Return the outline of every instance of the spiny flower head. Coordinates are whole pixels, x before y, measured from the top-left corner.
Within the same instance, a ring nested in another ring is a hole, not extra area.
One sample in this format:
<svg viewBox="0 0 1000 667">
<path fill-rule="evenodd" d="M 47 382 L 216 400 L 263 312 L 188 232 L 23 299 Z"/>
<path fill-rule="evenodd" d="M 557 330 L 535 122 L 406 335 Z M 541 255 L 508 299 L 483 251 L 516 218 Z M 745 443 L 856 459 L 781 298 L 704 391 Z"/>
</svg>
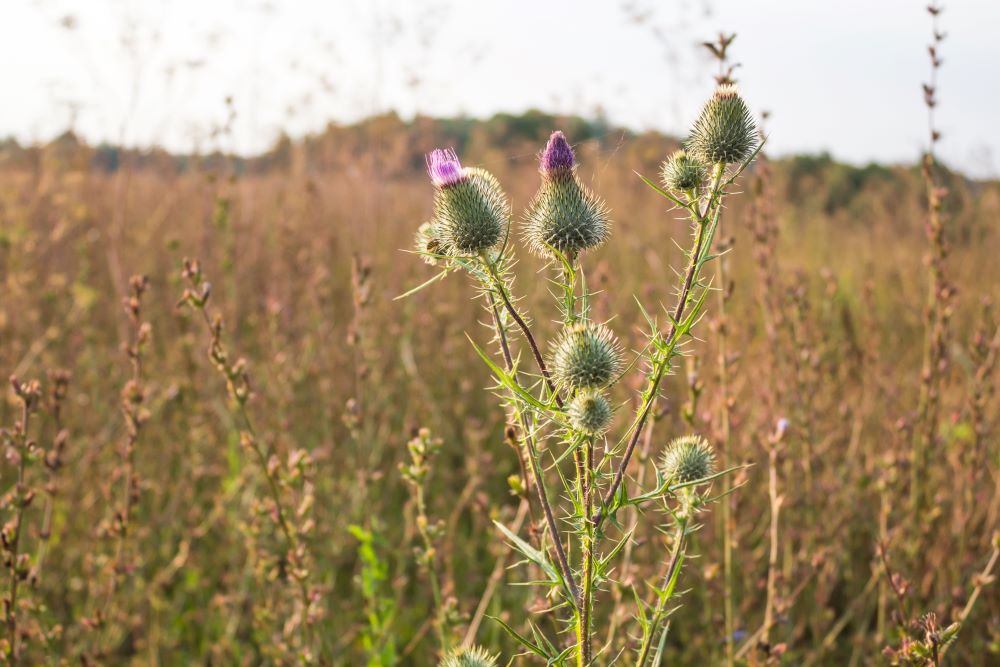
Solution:
<svg viewBox="0 0 1000 667">
<path fill-rule="evenodd" d="M 599 391 L 591 390 L 584 390 L 577 393 L 571 401 L 568 407 L 568 414 L 570 423 L 574 429 L 588 436 L 595 436 L 603 434 L 609 426 L 613 413 L 613 409 L 607 397 Z"/>
<path fill-rule="evenodd" d="M 703 437 L 696 435 L 689 435 L 674 439 L 665 450 L 661 464 L 661 472 L 664 478 L 672 484 L 684 484 L 708 477 L 714 473 L 715 467 L 715 455 L 713 449 Z"/>
<path fill-rule="evenodd" d="M 678 150 L 663 163 L 661 171 L 661 180 L 667 188 L 676 192 L 687 192 L 698 188 L 704 182 L 708 171 L 705 164 L 684 150 Z"/>
<path fill-rule="evenodd" d="M 734 85 L 726 84 L 718 87 L 711 99 L 707 102 L 693 127 L 686 144 L 688 151 L 706 164 L 719 164 L 742 163 L 750 157 L 756 147 L 758 140 L 758 131 L 750 110 Z"/>
<path fill-rule="evenodd" d="M 481 647 L 474 646 L 469 648 L 459 648 L 452 651 L 445 655 L 439 665 L 439 667 L 497 667 L 496 657 L 489 654 Z"/>
<path fill-rule="evenodd" d="M 433 223 L 437 241 L 446 252 L 474 255 L 484 252 L 498 243 L 510 218 L 510 205 L 497 179 L 490 173 L 481 169 L 461 167 L 454 150 L 437 149 L 427 156 L 428 172 L 436 188 L 435 197 L 435 213 Z"/>
<path fill-rule="evenodd" d="M 540 169 L 542 180 L 539 190 L 529 204 L 525 214 L 525 238 L 532 250 L 543 257 L 552 257 L 551 247 L 564 254 L 574 254 L 600 245 L 607 239 L 610 229 L 607 206 L 583 184 L 576 173 L 576 163 L 573 151 L 562 132 L 556 131 L 550 138 L 540 158 Z"/>
<path fill-rule="evenodd" d="M 454 148 L 436 149 L 425 156 L 427 170 L 433 184 L 437 187 L 447 187 L 465 180 L 463 170 Z"/>
<path fill-rule="evenodd" d="M 618 344 L 613 334 L 603 325 L 576 323 L 566 328 L 556 343 L 552 357 L 552 372 L 559 383 L 572 389 L 588 389 L 604 387 L 612 381 L 619 369 L 621 356 Z"/>
</svg>

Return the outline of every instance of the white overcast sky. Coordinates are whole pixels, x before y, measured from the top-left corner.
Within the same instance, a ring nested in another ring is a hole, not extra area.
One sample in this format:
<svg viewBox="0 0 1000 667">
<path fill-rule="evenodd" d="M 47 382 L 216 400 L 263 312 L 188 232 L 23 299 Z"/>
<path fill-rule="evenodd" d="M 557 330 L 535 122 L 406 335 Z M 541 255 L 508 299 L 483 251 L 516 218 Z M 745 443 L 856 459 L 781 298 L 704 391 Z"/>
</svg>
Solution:
<svg viewBox="0 0 1000 667">
<path fill-rule="evenodd" d="M 723 30 L 740 34 L 733 47 L 741 88 L 754 108 L 773 112 L 768 127 L 773 153 L 826 150 L 848 161 L 914 161 L 927 139 L 920 85 L 927 77 L 930 21 L 922 0 L 322 0 L 0 0 L 0 60 L 3 72 L 0 136 L 12 135 L 23 141 L 45 141 L 71 125 L 90 140 L 162 145 L 179 150 L 221 148 L 249 152 L 265 149 L 283 129 L 294 135 L 320 128 L 328 120 L 350 121 L 377 111 L 479 116 L 531 108 L 586 115 L 602 110 L 614 123 L 681 133 L 710 89 L 711 67 L 697 43 Z M 953 0 L 940 18 L 949 36 L 943 47 L 939 117 L 944 136 L 941 152 L 946 161 L 973 174 L 996 177 L 1000 168 L 1000 0 Z M 236 116 L 229 134 L 212 133 L 227 122 L 226 96 L 232 97 Z"/>
</svg>

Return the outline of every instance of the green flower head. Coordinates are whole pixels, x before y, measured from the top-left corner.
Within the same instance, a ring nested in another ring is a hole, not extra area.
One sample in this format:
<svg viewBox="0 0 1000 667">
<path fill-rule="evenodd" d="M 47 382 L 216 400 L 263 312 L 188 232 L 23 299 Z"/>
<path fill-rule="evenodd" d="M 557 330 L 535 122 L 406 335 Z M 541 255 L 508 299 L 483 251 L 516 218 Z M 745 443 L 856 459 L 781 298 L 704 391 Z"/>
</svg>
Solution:
<svg viewBox="0 0 1000 667">
<path fill-rule="evenodd" d="M 613 409 L 608 399 L 603 393 L 593 390 L 582 390 L 574 396 L 568 407 L 568 414 L 571 426 L 581 433 L 590 436 L 595 436 L 603 434 L 609 426 L 613 413 Z"/>
<path fill-rule="evenodd" d="M 706 164 L 721 164 L 742 163 L 750 157 L 757 145 L 759 134 L 750 110 L 735 86 L 726 84 L 718 87 L 713 96 L 706 104 L 694 125 L 686 144 L 687 151 Z"/>
<path fill-rule="evenodd" d="M 696 435 L 689 435 L 674 439 L 668 446 L 664 453 L 661 464 L 661 472 L 664 478 L 672 484 L 686 484 L 712 475 L 715 470 L 715 454 L 711 447 L 703 437 Z"/>
<path fill-rule="evenodd" d="M 497 667 L 496 657 L 492 656 L 480 647 L 473 646 L 469 648 L 459 648 L 447 653 L 439 664 L 439 667 Z"/>
<path fill-rule="evenodd" d="M 572 389 L 588 389 L 605 387 L 613 380 L 620 367 L 620 350 L 614 335 L 603 325 L 577 323 L 566 328 L 555 345 L 552 357 L 552 372 L 559 383 Z"/>
<path fill-rule="evenodd" d="M 708 170 L 704 163 L 683 150 L 677 150 L 668 160 L 663 163 L 661 170 L 661 180 L 668 189 L 677 192 L 687 192 L 697 189 L 705 181 Z"/>
</svg>

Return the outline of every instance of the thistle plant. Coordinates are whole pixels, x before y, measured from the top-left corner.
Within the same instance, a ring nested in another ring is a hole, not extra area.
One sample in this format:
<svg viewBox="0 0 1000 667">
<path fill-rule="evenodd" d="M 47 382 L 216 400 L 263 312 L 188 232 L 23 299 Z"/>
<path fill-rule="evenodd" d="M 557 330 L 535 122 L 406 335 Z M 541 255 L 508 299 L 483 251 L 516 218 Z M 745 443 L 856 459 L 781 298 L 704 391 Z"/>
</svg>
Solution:
<svg viewBox="0 0 1000 667">
<path fill-rule="evenodd" d="M 463 167 L 453 150 L 436 150 L 427 157 L 428 172 L 435 189 L 434 216 L 416 231 L 416 253 L 441 271 L 408 295 L 456 271 L 470 275 L 486 310 L 495 354 L 473 345 L 496 379 L 495 392 L 505 407 L 517 443 L 544 526 L 527 540 L 498 522 L 497 528 L 513 549 L 542 574 L 535 581 L 546 588 L 562 637 L 552 635 L 531 619 L 524 620 L 528 633 L 503 624 L 524 650 L 551 665 L 609 663 L 658 664 L 665 650 L 669 615 L 680 593 L 677 586 L 697 517 L 719 496 L 712 494 L 713 482 L 733 469 L 717 471 L 712 447 L 696 433 L 676 438 L 664 449 L 650 485 L 631 482 L 632 457 L 661 393 L 664 377 L 672 372 L 703 313 L 712 285 L 703 270 L 714 258 L 713 241 L 730 187 L 760 151 L 761 140 L 744 101 L 733 85 L 721 85 L 706 104 L 682 150 L 667 159 L 662 168 L 663 187 L 640 177 L 687 219 L 692 237 L 672 307 L 660 316 L 639 306 L 647 328 L 644 348 L 627 356 L 607 322 L 595 321 L 582 260 L 587 252 L 608 241 L 611 227 L 609 208 L 580 179 L 575 152 L 562 132 L 554 132 L 540 155 L 541 185 L 522 216 L 521 236 L 531 252 L 548 260 L 561 331 L 546 345 L 541 344 L 515 290 L 511 207 L 496 178 L 481 169 Z M 602 626 L 600 594 L 612 582 L 618 557 L 636 543 L 634 529 L 623 530 L 615 519 L 622 509 L 655 507 L 670 538 L 662 576 L 645 588 L 635 586 L 634 631 L 627 639 L 612 636 L 599 648 L 594 640 Z M 615 420 L 612 394 L 625 373 L 639 368 L 646 378 L 631 417 Z M 485 653 L 465 662 L 450 654 L 441 665 L 492 664 Z M 616 420 L 623 432 L 611 435 Z M 556 476 L 563 488 L 553 490 Z"/>
</svg>

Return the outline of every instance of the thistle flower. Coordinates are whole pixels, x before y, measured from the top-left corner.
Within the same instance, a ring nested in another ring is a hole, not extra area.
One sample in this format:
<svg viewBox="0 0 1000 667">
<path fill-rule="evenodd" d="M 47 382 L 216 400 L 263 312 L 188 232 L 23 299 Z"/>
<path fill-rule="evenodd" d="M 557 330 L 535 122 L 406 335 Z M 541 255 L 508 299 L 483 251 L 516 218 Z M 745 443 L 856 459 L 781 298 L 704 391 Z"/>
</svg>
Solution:
<svg viewBox="0 0 1000 667">
<path fill-rule="evenodd" d="M 459 648 L 452 651 L 445 655 L 439 665 L 439 667 L 497 667 L 496 657 L 489 654 L 481 647 L 474 646 L 469 648 Z"/>
<path fill-rule="evenodd" d="M 611 404 L 605 395 L 599 391 L 585 390 L 578 393 L 569 404 L 568 411 L 570 423 L 574 429 L 588 436 L 596 436 L 604 433 L 607 429 L 612 417 L 613 411 Z"/>
<path fill-rule="evenodd" d="M 610 225 L 607 206 L 582 183 L 576 173 L 576 164 L 574 152 L 562 132 L 557 131 L 552 134 L 540 159 L 541 186 L 527 208 L 525 216 L 525 237 L 532 250 L 543 257 L 551 257 L 550 246 L 565 254 L 574 254 L 600 245 L 608 238 Z"/>
<path fill-rule="evenodd" d="M 698 188 L 704 181 L 707 175 L 707 167 L 700 160 L 683 150 L 677 150 L 668 160 L 663 163 L 661 170 L 661 180 L 667 188 L 676 192 L 687 192 Z"/>
<path fill-rule="evenodd" d="M 437 187 L 445 187 L 454 185 L 466 179 L 460 162 L 453 148 L 446 149 L 435 149 L 425 157 L 427 169 L 433 184 Z"/>
<path fill-rule="evenodd" d="M 712 475 L 715 469 L 715 455 L 711 447 L 703 437 L 696 435 L 689 435 L 674 439 L 665 450 L 661 464 L 661 472 L 664 478 L 672 484 L 683 484 L 695 481 Z"/>
<path fill-rule="evenodd" d="M 577 323 L 565 329 L 555 346 L 551 365 L 553 374 L 560 383 L 573 389 L 587 389 L 604 387 L 612 381 L 620 366 L 620 351 L 614 335 L 603 325 Z"/>
<path fill-rule="evenodd" d="M 686 144 L 687 151 L 707 164 L 719 164 L 740 163 L 749 158 L 756 146 L 758 139 L 758 131 L 751 112 L 735 86 L 727 84 L 718 87 L 713 96 L 706 104 L 694 125 Z"/>
<path fill-rule="evenodd" d="M 510 217 L 510 206 L 497 179 L 485 170 L 462 167 L 454 151 L 438 149 L 428 155 L 426 159 L 428 172 L 436 188 L 434 225 L 439 243 L 450 251 L 473 255 L 483 252 L 497 244 Z"/>
</svg>

